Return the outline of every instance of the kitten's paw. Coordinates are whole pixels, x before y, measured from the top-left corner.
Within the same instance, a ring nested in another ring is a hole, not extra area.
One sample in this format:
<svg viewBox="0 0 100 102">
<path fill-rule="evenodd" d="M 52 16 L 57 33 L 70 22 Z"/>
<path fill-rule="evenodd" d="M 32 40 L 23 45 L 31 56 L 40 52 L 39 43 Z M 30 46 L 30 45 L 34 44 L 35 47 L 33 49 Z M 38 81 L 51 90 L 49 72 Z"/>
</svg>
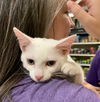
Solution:
<svg viewBox="0 0 100 102">
<path fill-rule="evenodd" d="M 80 69 L 74 65 L 64 64 L 61 70 L 64 74 L 73 76 L 80 73 Z"/>
<path fill-rule="evenodd" d="M 72 77 L 74 77 L 74 82 L 77 84 L 81 84 L 83 82 L 84 78 L 84 74 L 81 67 L 79 67 L 81 66 L 76 63 L 66 63 L 62 66 L 61 70 L 63 73 Z"/>
<path fill-rule="evenodd" d="M 61 73 L 62 72 L 67 75 L 70 73 L 70 67 L 66 64 L 64 64 L 61 69 Z"/>
</svg>

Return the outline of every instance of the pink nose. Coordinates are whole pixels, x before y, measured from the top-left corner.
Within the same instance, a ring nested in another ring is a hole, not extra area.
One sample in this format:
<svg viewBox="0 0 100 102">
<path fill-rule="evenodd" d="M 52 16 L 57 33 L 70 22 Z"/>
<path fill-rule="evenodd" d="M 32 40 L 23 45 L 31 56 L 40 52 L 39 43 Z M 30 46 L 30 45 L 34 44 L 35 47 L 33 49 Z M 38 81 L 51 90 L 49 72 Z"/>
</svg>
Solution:
<svg viewBox="0 0 100 102">
<path fill-rule="evenodd" d="M 42 79 L 44 77 L 42 76 L 35 76 L 35 77 L 38 81 Z"/>
</svg>

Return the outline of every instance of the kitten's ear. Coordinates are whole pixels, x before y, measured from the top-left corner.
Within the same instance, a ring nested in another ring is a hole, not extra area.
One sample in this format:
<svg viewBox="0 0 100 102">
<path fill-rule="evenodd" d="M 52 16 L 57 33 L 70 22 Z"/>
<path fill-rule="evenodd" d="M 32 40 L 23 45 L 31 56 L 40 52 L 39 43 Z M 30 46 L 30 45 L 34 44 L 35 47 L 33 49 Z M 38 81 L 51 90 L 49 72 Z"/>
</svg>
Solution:
<svg viewBox="0 0 100 102">
<path fill-rule="evenodd" d="M 26 35 L 15 27 L 14 26 L 13 30 L 19 42 L 20 49 L 23 51 L 25 51 L 25 49 L 31 42 L 31 38 L 30 37 Z"/>
<path fill-rule="evenodd" d="M 71 35 L 73 36 L 70 36 L 64 39 L 60 40 L 56 46 L 56 48 L 61 50 L 63 55 L 65 55 L 65 54 L 70 52 L 71 47 L 74 41 L 75 41 L 76 35 Z"/>
</svg>

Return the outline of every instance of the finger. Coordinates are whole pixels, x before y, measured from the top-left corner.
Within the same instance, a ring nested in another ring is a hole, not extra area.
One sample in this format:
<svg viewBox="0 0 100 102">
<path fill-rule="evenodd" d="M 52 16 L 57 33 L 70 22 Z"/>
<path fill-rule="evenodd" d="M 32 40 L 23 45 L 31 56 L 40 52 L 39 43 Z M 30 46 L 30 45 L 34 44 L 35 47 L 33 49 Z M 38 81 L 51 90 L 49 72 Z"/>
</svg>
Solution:
<svg viewBox="0 0 100 102">
<path fill-rule="evenodd" d="M 98 91 L 100 91 L 100 87 L 96 87 L 94 88 Z"/>
<path fill-rule="evenodd" d="M 94 17 L 93 15 L 94 15 L 100 14 L 96 12 L 97 13 L 92 14 L 92 17 L 91 15 L 82 9 L 81 6 L 80 6 L 76 3 L 72 1 L 68 1 L 67 3 L 67 7 L 75 16 L 83 26 L 86 31 L 87 32 L 93 36 L 98 37 L 96 38 L 100 39 L 100 31 L 97 29 L 100 29 L 99 26 L 100 28 L 100 24 L 98 19 L 96 18 L 100 18 L 99 16 L 100 16 L 100 15 L 96 16 L 98 17 Z M 99 10 L 97 11 L 99 12 Z M 100 3 L 100 0 L 99 1 Z"/>
<path fill-rule="evenodd" d="M 92 90 L 94 92 L 100 97 L 100 88 L 99 87 L 95 87 L 93 86 L 89 88 L 91 89 L 89 90 Z"/>
<path fill-rule="evenodd" d="M 78 4 L 72 1 L 68 1 L 67 3 L 67 7 L 74 15 L 79 21 L 83 26 L 88 33 L 92 35 L 96 34 L 94 32 L 96 31 L 92 30 L 93 29 L 95 24 L 97 24 L 94 22 L 96 22 L 94 17 L 92 16 L 81 8 Z"/>
<path fill-rule="evenodd" d="M 85 24 L 91 21 L 92 21 L 93 17 L 90 15 L 85 11 L 76 3 L 72 1 L 68 1 L 67 4 L 68 9 L 72 12 L 77 19 L 83 24 Z"/>
<path fill-rule="evenodd" d="M 91 89 L 91 91 L 95 92 L 98 96 L 99 97 L 100 97 L 100 93 L 94 89 Z"/>
<path fill-rule="evenodd" d="M 96 91 L 99 93 L 100 95 L 100 91 Z"/>
</svg>

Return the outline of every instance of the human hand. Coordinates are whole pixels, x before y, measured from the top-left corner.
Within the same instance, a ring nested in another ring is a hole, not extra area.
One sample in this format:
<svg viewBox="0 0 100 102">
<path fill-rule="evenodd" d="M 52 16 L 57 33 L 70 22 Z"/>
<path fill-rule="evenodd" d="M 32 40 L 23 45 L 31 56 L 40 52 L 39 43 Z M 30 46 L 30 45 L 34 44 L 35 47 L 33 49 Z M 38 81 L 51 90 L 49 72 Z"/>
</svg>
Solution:
<svg viewBox="0 0 100 102">
<path fill-rule="evenodd" d="M 88 88 L 88 89 L 93 91 L 94 92 L 100 97 L 100 87 L 97 87 L 90 84 L 86 82 L 85 81 L 82 85 L 86 88 Z"/>
<path fill-rule="evenodd" d="M 75 2 L 77 0 L 72 0 L 71 2 L 71 0 L 67 2 L 67 6 L 68 8 L 75 16 L 80 22 L 83 26 L 84 28 L 87 32 L 88 33 L 92 35 L 93 35 L 99 39 L 100 39 L 100 10 L 99 12 L 100 8 L 100 0 L 81 0 L 83 1 L 78 4 Z M 85 6 L 84 5 L 88 7 L 88 12 L 87 12 L 81 8 L 83 7 L 81 6 Z"/>
</svg>

